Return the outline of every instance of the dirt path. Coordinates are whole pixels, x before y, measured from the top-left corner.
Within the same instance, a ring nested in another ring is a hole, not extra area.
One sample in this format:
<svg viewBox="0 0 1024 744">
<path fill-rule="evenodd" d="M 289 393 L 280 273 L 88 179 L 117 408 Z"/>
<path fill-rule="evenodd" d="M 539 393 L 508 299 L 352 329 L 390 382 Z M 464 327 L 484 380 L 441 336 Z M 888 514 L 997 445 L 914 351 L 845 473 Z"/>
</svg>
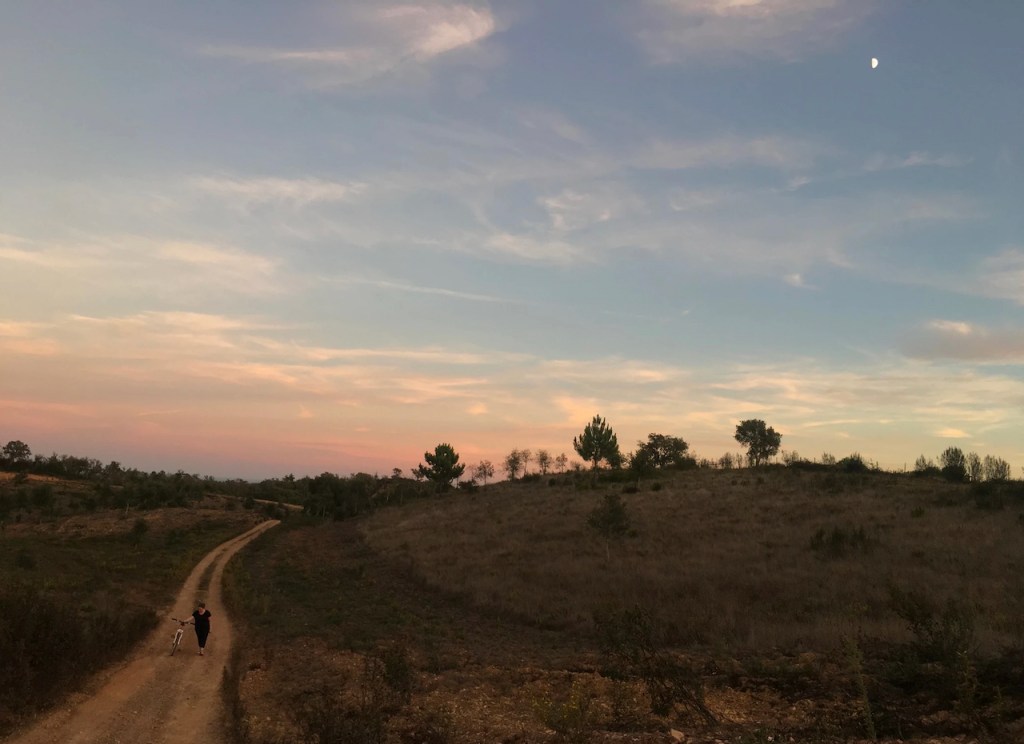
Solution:
<svg viewBox="0 0 1024 744">
<path fill-rule="evenodd" d="M 225 739 L 220 687 L 231 644 L 231 626 L 222 602 L 221 589 L 222 572 L 229 558 L 247 543 L 279 522 L 271 520 L 260 524 L 247 532 L 218 546 L 200 561 L 182 587 L 169 614 L 179 617 L 188 617 L 199 598 L 204 598 L 212 614 L 211 633 L 204 656 L 198 656 L 195 632 L 187 632 L 178 652 L 172 657 L 169 653 L 174 623 L 166 619 L 138 648 L 130 661 L 101 677 L 93 690 L 48 715 L 28 729 L 14 734 L 4 744 L 140 744 L 176 744 L 180 742 L 219 742 Z M 212 565 L 208 589 L 201 589 L 200 582 Z"/>
</svg>

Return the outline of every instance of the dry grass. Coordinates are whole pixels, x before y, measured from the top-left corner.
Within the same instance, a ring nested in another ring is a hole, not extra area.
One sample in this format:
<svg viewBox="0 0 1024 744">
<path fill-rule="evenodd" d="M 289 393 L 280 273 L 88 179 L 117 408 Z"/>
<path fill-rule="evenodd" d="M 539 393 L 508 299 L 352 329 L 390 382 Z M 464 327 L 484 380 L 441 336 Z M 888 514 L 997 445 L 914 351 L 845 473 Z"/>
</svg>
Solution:
<svg viewBox="0 0 1024 744">
<path fill-rule="evenodd" d="M 746 649 L 835 650 L 843 636 L 860 630 L 873 637 L 903 640 L 903 625 L 889 610 L 889 586 L 912 588 L 940 601 L 953 596 L 970 599 L 980 608 L 979 639 L 989 648 L 1021 640 L 1023 581 L 1017 569 L 1024 557 L 1024 532 L 1017 510 L 984 511 L 975 507 L 966 486 L 886 474 L 867 475 L 771 470 L 759 474 L 752 471 L 690 471 L 671 475 L 660 490 L 623 495 L 637 536 L 612 544 L 611 561 L 606 560 L 604 542 L 587 524 L 587 515 L 600 503 L 604 490 L 622 488 L 613 484 L 597 490 L 576 490 L 573 485 L 497 484 L 472 495 L 456 494 L 375 514 L 362 525 L 367 542 L 374 550 L 404 563 L 434 589 L 463 596 L 474 605 L 517 617 L 537 626 L 586 631 L 595 613 L 609 606 L 641 604 L 675 628 L 677 641 L 735 653 Z M 815 533 L 863 528 L 870 541 L 866 548 L 830 558 L 810 546 Z"/>
<path fill-rule="evenodd" d="M 1020 642 L 1022 532 L 1017 505 L 989 511 L 976 508 L 968 487 L 886 474 L 857 475 L 770 469 L 763 471 L 692 471 L 665 476 L 661 489 L 622 494 L 636 535 L 612 542 L 609 561 L 604 539 L 587 524 L 589 514 L 616 485 L 578 489 L 572 484 L 508 483 L 418 501 L 350 521 L 319 523 L 300 517 L 264 536 L 240 554 L 229 570 L 229 598 L 243 626 L 232 707 L 246 743 L 285 744 L 303 740 L 310 700 L 331 700 L 336 724 L 352 725 L 361 713 L 367 660 L 397 646 L 407 649 L 414 681 L 410 700 L 395 707 L 377 741 L 510 742 L 662 742 L 671 727 L 684 731 L 690 743 L 763 744 L 769 740 L 827 744 L 864 739 L 867 708 L 883 741 L 943 742 L 980 727 L 976 720 L 956 714 L 960 693 L 940 692 L 934 666 L 912 661 L 900 668 L 935 689 L 896 687 L 905 643 L 886 650 L 874 640 L 911 641 L 913 637 L 891 608 L 889 586 L 913 589 L 935 600 L 964 595 L 979 605 L 978 636 L 990 650 Z M 594 612 L 639 604 L 671 626 L 669 655 L 691 664 L 704 677 L 705 701 L 720 723 L 708 725 L 677 704 L 668 715 L 652 714 L 649 690 L 635 674 L 620 680 L 598 651 Z M 985 742 L 1016 742 L 1024 729 L 1018 666 L 984 669 L 986 694 L 971 701 L 1002 728 Z M 859 690 L 840 642 L 846 637 L 872 643 Z M 422 738 L 438 720 L 451 725 L 443 738 Z"/>
</svg>

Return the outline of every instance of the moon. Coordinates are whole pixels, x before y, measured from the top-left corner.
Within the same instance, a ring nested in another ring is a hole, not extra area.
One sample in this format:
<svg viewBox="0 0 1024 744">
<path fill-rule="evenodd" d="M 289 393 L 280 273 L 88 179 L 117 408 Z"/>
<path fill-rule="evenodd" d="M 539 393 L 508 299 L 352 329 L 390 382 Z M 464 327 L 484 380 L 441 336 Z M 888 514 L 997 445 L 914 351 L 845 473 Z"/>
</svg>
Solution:
<svg viewBox="0 0 1024 744">
<path fill-rule="evenodd" d="M 877 58 L 872 57 L 871 60 L 871 68 L 874 69 L 878 67 L 879 62 Z"/>
</svg>

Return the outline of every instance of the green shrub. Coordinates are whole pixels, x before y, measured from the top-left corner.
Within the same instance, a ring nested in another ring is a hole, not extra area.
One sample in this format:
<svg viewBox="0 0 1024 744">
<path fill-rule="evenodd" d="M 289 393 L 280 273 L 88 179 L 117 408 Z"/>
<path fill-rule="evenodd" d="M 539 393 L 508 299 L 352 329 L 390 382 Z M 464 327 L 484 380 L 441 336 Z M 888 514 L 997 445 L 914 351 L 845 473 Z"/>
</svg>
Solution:
<svg viewBox="0 0 1024 744">
<path fill-rule="evenodd" d="M 595 725 L 592 705 L 593 693 L 585 683 L 577 679 L 574 683 L 567 699 L 562 702 L 548 698 L 535 698 L 533 707 L 539 721 L 556 733 L 556 741 L 568 744 L 585 744 L 591 740 Z"/>
</svg>

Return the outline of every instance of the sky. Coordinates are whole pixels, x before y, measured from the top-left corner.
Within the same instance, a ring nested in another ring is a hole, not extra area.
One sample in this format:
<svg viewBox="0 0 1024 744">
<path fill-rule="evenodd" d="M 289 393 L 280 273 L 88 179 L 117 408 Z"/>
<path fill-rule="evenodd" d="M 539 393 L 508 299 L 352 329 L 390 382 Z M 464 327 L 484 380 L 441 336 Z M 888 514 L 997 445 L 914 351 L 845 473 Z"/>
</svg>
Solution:
<svg viewBox="0 0 1024 744">
<path fill-rule="evenodd" d="M 437 443 L 450 443 L 470 465 L 521 448 L 573 455 L 572 440 L 596 413 L 606 418 L 626 452 L 651 432 L 681 436 L 704 458 L 741 450 L 733 435 L 738 421 L 759 417 L 783 434 L 782 447 L 808 458 L 856 453 L 891 469 L 954 446 L 1024 465 L 1024 95 L 1024 3 L 950 0 L 413 0 L 102 2 L 98 0 L 40 0 L 0 5 L 0 441 L 23 440 L 38 454 L 67 453 L 149 469 L 245 478 L 412 469 Z"/>
</svg>

